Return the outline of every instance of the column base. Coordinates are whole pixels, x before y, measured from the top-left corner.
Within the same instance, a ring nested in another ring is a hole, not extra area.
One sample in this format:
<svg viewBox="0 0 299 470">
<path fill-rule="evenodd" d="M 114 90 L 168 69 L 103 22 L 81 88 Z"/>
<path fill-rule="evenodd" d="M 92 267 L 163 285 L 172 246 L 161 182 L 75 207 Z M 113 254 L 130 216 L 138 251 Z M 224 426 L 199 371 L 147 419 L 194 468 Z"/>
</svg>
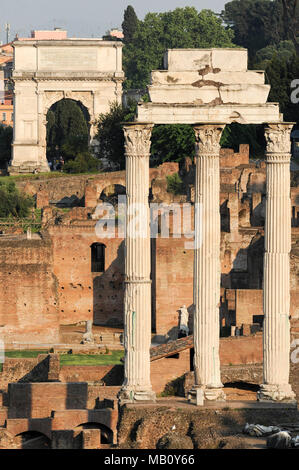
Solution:
<svg viewBox="0 0 299 470">
<path fill-rule="evenodd" d="M 209 388 L 204 386 L 200 386 L 196 387 L 195 385 L 188 393 L 187 398 L 189 403 L 192 403 L 198 406 L 203 406 L 205 400 L 210 401 L 222 401 L 220 402 L 226 401 L 226 396 L 222 388 Z"/>
<path fill-rule="evenodd" d="M 295 393 L 293 392 L 290 384 L 261 384 L 260 389 L 257 393 L 257 400 L 264 402 L 270 401 L 275 402 L 281 402 L 296 403 L 295 397 Z"/>
<path fill-rule="evenodd" d="M 121 389 L 119 393 L 118 394 L 118 398 L 120 405 L 122 405 L 128 403 L 149 402 L 156 402 L 156 393 L 151 390 L 143 390 L 125 389 Z"/>
<path fill-rule="evenodd" d="M 11 166 L 8 166 L 8 171 L 9 175 L 28 174 L 33 173 L 43 173 L 50 172 L 50 169 L 47 162 L 34 162 L 28 161 L 30 162 L 25 162 L 18 164 L 13 164 L 13 162 Z"/>
</svg>

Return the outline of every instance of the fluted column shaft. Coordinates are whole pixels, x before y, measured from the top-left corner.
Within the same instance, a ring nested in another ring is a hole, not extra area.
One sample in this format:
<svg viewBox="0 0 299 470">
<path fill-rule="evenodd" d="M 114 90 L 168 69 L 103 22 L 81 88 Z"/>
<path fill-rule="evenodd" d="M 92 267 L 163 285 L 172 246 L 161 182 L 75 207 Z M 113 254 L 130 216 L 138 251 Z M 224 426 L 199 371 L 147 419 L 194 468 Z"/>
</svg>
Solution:
<svg viewBox="0 0 299 470">
<path fill-rule="evenodd" d="M 290 354 L 290 262 L 289 257 L 291 246 L 291 210 L 290 187 L 290 133 L 293 125 L 284 123 L 282 124 L 271 124 L 264 130 L 267 143 L 266 162 L 267 181 L 266 198 L 265 241 L 264 268 L 263 306 L 264 310 L 263 339 L 263 383 L 258 394 L 258 399 L 277 400 L 293 399 L 294 395 L 289 384 Z"/>
<path fill-rule="evenodd" d="M 150 217 L 148 195 L 149 197 L 149 161 L 152 125 L 133 124 L 124 126 L 126 159 L 126 186 L 127 202 L 126 225 L 125 254 L 125 267 L 124 336 L 125 356 L 124 381 L 120 397 L 122 401 L 153 400 L 155 396 L 151 389 L 150 376 L 151 312 L 151 284 L 150 275 L 151 271 L 150 250 Z"/>
<path fill-rule="evenodd" d="M 194 263 L 194 357 L 195 387 L 203 387 L 205 398 L 214 399 L 221 399 L 226 398 L 221 389 L 219 350 L 219 312 L 220 290 L 220 236 L 221 232 L 219 199 L 220 185 L 219 155 L 220 149 L 220 140 L 224 125 L 199 125 L 194 127 L 196 142 L 196 152 L 195 157 L 196 163 L 195 200 L 195 240 Z"/>
</svg>

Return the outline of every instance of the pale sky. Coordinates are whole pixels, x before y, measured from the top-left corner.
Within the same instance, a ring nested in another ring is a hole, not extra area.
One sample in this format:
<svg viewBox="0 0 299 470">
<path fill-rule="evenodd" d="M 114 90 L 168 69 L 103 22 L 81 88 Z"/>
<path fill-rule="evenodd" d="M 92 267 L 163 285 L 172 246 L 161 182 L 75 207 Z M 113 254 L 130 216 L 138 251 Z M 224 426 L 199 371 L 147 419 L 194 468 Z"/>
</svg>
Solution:
<svg viewBox="0 0 299 470">
<path fill-rule="evenodd" d="M 193 6 L 199 10 L 207 8 L 219 13 L 223 8 L 227 0 L 7 0 L 3 0 L 0 12 L 0 37 L 3 42 L 6 42 L 5 28 L 5 23 L 11 23 L 11 34 L 10 39 L 14 39 L 16 32 L 21 37 L 28 37 L 32 29 L 53 29 L 55 26 L 67 29 L 69 37 L 100 37 L 108 30 L 115 27 L 121 27 L 125 8 L 129 5 L 133 6 L 139 19 L 143 19 L 146 13 L 151 12 L 160 12 L 172 10 L 178 7 Z"/>
</svg>

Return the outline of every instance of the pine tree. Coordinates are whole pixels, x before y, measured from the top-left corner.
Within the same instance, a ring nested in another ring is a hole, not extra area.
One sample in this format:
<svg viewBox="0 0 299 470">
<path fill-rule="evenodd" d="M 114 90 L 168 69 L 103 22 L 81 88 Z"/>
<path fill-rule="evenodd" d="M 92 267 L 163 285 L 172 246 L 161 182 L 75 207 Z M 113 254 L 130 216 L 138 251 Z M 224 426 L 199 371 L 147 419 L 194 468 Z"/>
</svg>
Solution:
<svg viewBox="0 0 299 470">
<path fill-rule="evenodd" d="M 138 24 L 138 19 L 134 9 L 130 4 L 125 11 L 124 14 L 124 20 L 122 24 L 122 26 L 124 37 L 124 43 L 127 44 L 131 43 Z"/>
<path fill-rule="evenodd" d="M 277 54 L 275 54 L 270 62 L 267 66 L 266 71 L 266 75 L 267 79 L 271 86 L 271 88 L 269 96 L 268 101 L 273 102 L 279 102 L 281 112 L 284 114 L 289 103 L 290 98 L 288 93 L 289 83 L 288 70 L 288 66 L 287 61 L 283 58 L 279 58 Z"/>
</svg>

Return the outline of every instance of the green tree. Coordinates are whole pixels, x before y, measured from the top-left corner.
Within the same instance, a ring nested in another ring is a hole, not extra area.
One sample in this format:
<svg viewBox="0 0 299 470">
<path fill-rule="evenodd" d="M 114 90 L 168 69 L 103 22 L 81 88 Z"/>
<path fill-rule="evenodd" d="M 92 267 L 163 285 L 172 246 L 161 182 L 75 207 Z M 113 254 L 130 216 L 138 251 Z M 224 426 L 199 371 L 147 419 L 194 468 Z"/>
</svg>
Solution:
<svg viewBox="0 0 299 470">
<path fill-rule="evenodd" d="M 289 78 L 287 61 L 283 58 L 278 57 L 276 53 L 266 68 L 266 75 L 267 79 L 271 86 L 270 92 L 269 96 L 268 101 L 273 102 L 279 102 L 281 112 L 285 112 L 286 108 L 290 101 L 290 95 L 288 94 L 289 84 Z"/>
<path fill-rule="evenodd" d="M 144 88 L 150 81 L 150 71 L 156 69 L 163 68 L 163 55 L 168 48 L 196 48 L 219 47 L 233 47 L 232 39 L 233 34 L 232 30 L 224 28 L 221 20 L 211 10 L 202 10 L 199 14 L 194 7 L 188 7 L 184 8 L 178 8 L 173 11 L 162 13 L 149 13 L 145 16 L 144 21 L 139 21 L 134 35 L 131 42 L 124 49 L 124 68 L 127 79 L 125 83 L 126 88 Z"/>
<path fill-rule="evenodd" d="M 244 47 L 248 49 L 250 57 L 254 57 L 255 53 L 259 50 L 271 44 L 277 44 L 280 40 L 288 39 L 285 35 L 282 13 L 282 7 L 281 0 L 232 0 L 226 4 L 221 16 L 225 23 L 233 29 L 235 35 L 234 40 L 235 44 Z"/>
<path fill-rule="evenodd" d="M 111 104 L 109 112 L 100 114 L 97 123 L 97 134 L 96 138 L 99 143 L 99 151 L 98 156 L 101 158 L 108 158 L 110 161 L 119 165 L 120 169 L 124 169 L 125 165 L 124 150 L 124 138 L 122 122 L 129 121 L 133 121 L 136 109 L 136 103 L 130 102 L 126 108 L 116 102 Z"/>
<path fill-rule="evenodd" d="M 13 131 L 12 127 L 0 125 L 0 168 L 5 168 L 9 162 L 11 158 L 11 148 L 13 137 Z"/>
<path fill-rule="evenodd" d="M 264 69 L 268 66 L 275 54 L 276 54 L 279 59 L 289 61 L 291 60 L 296 51 L 292 41 L 288 40 L 289 41 L 282 41 L 277 44 L 279 45 L 270 45 L 262 49 L 257 52 L 254 61 L 254 69 Z"/>
<path fill-rule="evenodd" d="M 276 53 L 266 67 L 266 74 L 267 80 L 270 84 L 271 88 L 268 100 L 272 102 L 279 102 L 280 106 L 280 110 L 284 115 L 285 121 L 295 122 L 299 123 L 299 108 L 298 103 L 292 103 L 291 98 L 292 92 L 293 90 L 291 85 L 294 80 L 298 79 L 299 75 L 299 57 L 295 54 L 293 54 L 290 60 L 286 57 L 280 57 Z"/>
<path fill-rule="evenodd" d="M 13 181 L 4 182 L 0 181 L 0 217 L 4 218 L 9 217 L 14 217 L 23 218 L 28 216 L 30 208 L 35 204 L 33 198 L 25 194 L 19 192 L 15 185 Z"/>
<path fill-rule="evenodd" d="M 220 144 L 222 148 L 232 148 L 236 152 L 238 152 L 240 144 L 249 144 L 250 150 L 250 157 L 255 158 L 264 158 L 265 148 L 266 143 L 264 136 L 264 129 L 262 125 L 245 125 L 237 123 L 232 123 L 226 126 L 223 132 L 221 139 Z"/>
<path fill-rule="evenodd" d="M 125 108 L 117 103 L 112 104 L 109 113 L 101 114 L 98 120 L 98 130 L 96 138 L 99 143 L 99 152 L 98 156 L 107 158 L 112 162 L 118 164 L 121 170 L 125 167 L 124 142 L 123 123 L 134 120 L 136 109 L 136 103 L 132 102 Z M 153 130 L 151 140 L 151 161 L 154 165 L 158 165 L 166 161 L 175 161 L 179 162 L 188 156 L 193 158 L 195 138 L 192 126 L 188 125 L 156 125 Z"/>
<path fill-rule="evenodd" d="M 81 151 L 84 142 L 84 150 L 88 151 L 88 142 L 89 132 L 86 117 L 78 104 L 74 100 L 68 99 L 63 99 L 54 105 L 47 113 L 47 137 L 48 157 L 57 156 L 56 148 L 58 148 L 59 154 L 63 156 L 65 160 L 73 157 L 76 155 L 71 155 L 69 151 L 72 146 L 73 139 L 80 139 L 81 143 Z"/>
<path fill-rule="evenodd" d="M 131 43 L 133 39 L 133 37 L 136 31 L 138 23 L 138 19 L 134 9 L 130 4 L 126 9 L 124 13 L 124 19 L 122 25 L 123 32 L 124 36 L 124 43 L 127 44 Z"/>
<path fill-rule="evenodd" d="M 91 173 L 98 172 L 100 168 L 100 164 L 98 159 L 96 158 L 89 152 L 83 151 L 85 152 L 77 152 L 75 159 L 69 159 L 63 167 L 63 171 L 67 173 Z"/>
<path fill-rule="evenodd" d="M 158 125 L 154 127 L 152 134 L 152 139 L 151 154 L 153 155 L 155 164 L 160 164 L 166 161 L 173 161 L 180 162 L 186 157 L 194 157 L 195 135 L 192 126 L 188 125 L 175 125 Z"/>
<path fill-rule="evenodd" d="M 299 55 L 299 0 L 281 0 L 283 9 L 283 18 L 284 30 L 286 38 L 291 39 L 293 43 L 296 50 L 297 55 Z"/>
</svg>

